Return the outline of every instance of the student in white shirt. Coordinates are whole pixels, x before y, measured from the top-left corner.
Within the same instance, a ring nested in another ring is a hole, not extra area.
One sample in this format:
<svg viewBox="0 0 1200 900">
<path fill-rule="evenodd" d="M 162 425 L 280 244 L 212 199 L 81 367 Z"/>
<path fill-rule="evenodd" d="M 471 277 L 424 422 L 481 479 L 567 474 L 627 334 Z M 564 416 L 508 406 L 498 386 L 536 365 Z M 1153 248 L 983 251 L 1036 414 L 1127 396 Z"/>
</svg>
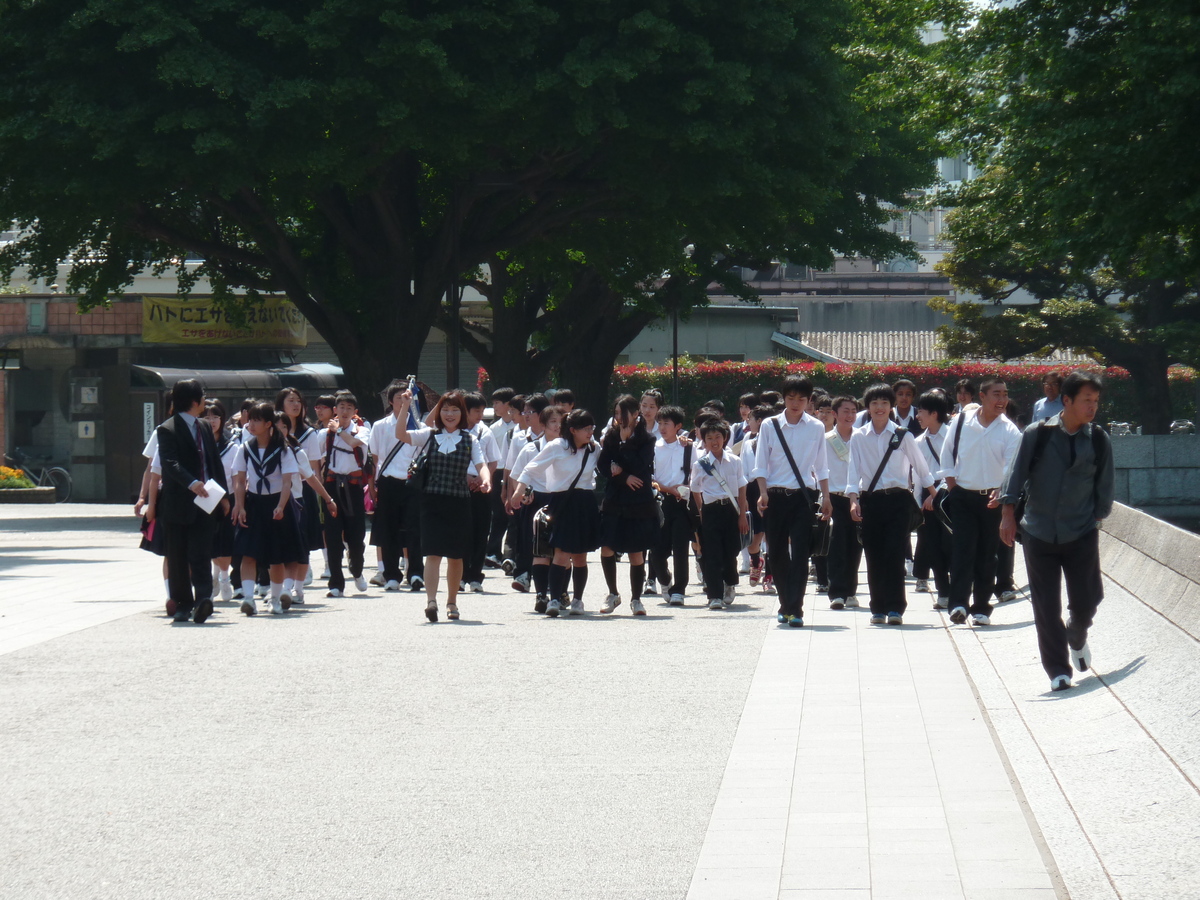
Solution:
<svg viewBox="0 0 1200 900">
<path fill-rule="evenodd" d="M 406 558 L 409 589 L 416 593 L 424 589 L 424 563 L 420 538 L 419 496 L 408 484 L 409 470 L 415 451 L 413 444 L 401 441 L 398 435 L 401 408 L 408 415 L 402 396 L 407 389 L 407 382 L 396 380 L 387 387 L 386 398 L 391 412 L 373 426 L 368 443 L 371 457 L 375 462 L 370 484 L 375 506 L 372 524 L 371 543 L 379 547 L 382 555 L 385 593 L 399 591 L 404 577 L 400 565 L 402 555 Z"/>
<path fill-rule="evenodd" d="M 512 388 L 502 387 L 493 391 L 491 397 L 494 417 L 490 430 L 499 452 L 499 459 L 491 493 L 491 520 L 484 564 L 493 568 L 500 568 L 502 564 L 500 557 L 509 525 L 510 517 L 505 505 L 508 454 L 515 425 L 512 402 L 516 394 Z"/>
<path fill-rule="evenodd" d="M 323 436 L 322 456 L 325 487 L 338 504 L 339 516 L 325 518 L 325 542 L 328 553 L 330 573 L 327 597 L 341 597 L 347 583 L 342 568 L 343 553 L 348 553 L 350 573 L 359 592 L 367 591 L 367 580 L 363 574 L 366 527 L 364 492 L 368 480 L 365 470 L 369 456 L 370 428 L 356 420 L 358 406 L 356 397 L 350 391 L 340 391 L 336 397 L 336 416 L 330 419 Z"/>
<path fill-rule="evenodd" d="M 516 460 L 528 444 L 536 442 L 542 437 L 544 427 L 542 415 L 551 404 L 545 394 L 535 393 L 525 399 L 521 416 L 525 428 L 514 433 L 508 455 L 507 464 L 510 471 L 515 471 L 517 466 Z M 520 527 L 521 531 L 519 535 L 514 531 L 514 554 L 511 558 L 511 565 L 506 566 L 506 571 L 512 575 L 511 588 L 523 593 L 528 591 L 531 582 L 532 548 L 532 513 L 524 513 L 520 522 L 514 521 L 513 528 Z M 505 502 L 511 500 L 516 482 L 510 479 L 509 494 Z"/>
<path fill-rule="evenodd" d="M 932 491 L 933 479 L 911 433 L 899 428 L 892 419 L 894 392 L 886 383 L 870 386 L 863 396 L 871 420 L 851 435 L 846 493 L 850 501 L 852 519 L 862 522 L 862 542 L 866 558 L 872 624 L 900 625 L 906 610 L 904 552 L 909 536 L 909 511 L 914 502 L 909 488 L 910 468 L 913 480 L 920 488 Z"/>
<path fill-rule="evenodd" d="M 471 489 L 472 517 L 471 549 L 464 561 L 463 579 L 472 592 L 483 592 L 483 570 L 492 515 L 492 490 L 486 493 L 479 491 L 479 478 L 469 478 Z M 477 392 L 468 392 L 464 395 L 467 411 L 467 418 L 465 430 L 473 436 L 480 447 L 482 457 L 491 474 L 493 487 L 497 484 L 497 466 L 501 458 L 499 448 L 490 428 L 483 423 L 483 414 L 487 404 L 483 395 Z"/>
<path fill-rule="evenodd" d="M 291 603 L 304 606 L 305 601 L 304 590 L 311 552 L 321 549 L 323 536 L 320 520 L 318 502 L 323 502 L 326 515 L 337 516 L 337 507 L 331 496 L 317 477 L 305 451 L 291 433 L 291 417 L 284 415 L 279 417 L 276 426 L 297 462 L 298 474 L 293 480 L 291 490 L 291 506 L 296 519 L 304 557 L 300 562 L 289 564 L 287 568 L 282 599 L 286 608 Z"/>
<path fill-rule="evenodd" d="M 742 459 L 744 471 L 750 480 L 747 486 L 747 500 L 750 512 L 751 537 L 747 550 L 749 558 L 749 583 L 751 587 L 758 587 L 760 583 L 766 585 L 772 582 L 765 570 L 765 561 L 762 549 L 765 536 L 765 521 L 758 509 L 759 487 L 752 474 L 756 466 L 758 440 L 763 422 L 775 415 L 774 408 L 764 405 L 758 405 L 752 409 L 745 422 L 742 440 L 733 444 L 731 449 Z M 757 395 L 743 395 L 744 398 Z"/>
<path fill-rule="evenodd" d="M 947 609 L 950 590 L 949 568 L 951 556 L 951 537 L 934 508 L 936 494 L 932 497 L 917 496 L 923 505 L 924 522 L 918 530 L 914 564 L 915 591 L 928 593 L 930 573 L 932 573 L 936 595 L 935 608 Z M 923 429 L 916 442 L 922 451 L 932 474 L 941 470 L 941 446 L 944 436 L 942 431 L 949 417 L 950 401 L 943 389 L 935 388 L 923 394 L 917 404 L 917 415 Z M 935 477 L 935 487 L 940 484 L 940 478 Z"/>
<path fill-rule="evenodd" d="M 270 402 L 258 402 L 251 407 L 243 427 L 244 439 L 237 452 L 233 466 L 236 499 L 232 515 L 236 529 L 234 550 L 242 557 L 241 574 L 244 595 L 241 611 L 250 617 L 257 613 L 254 595 L 257 561 L 261 560 L 268 566 L 270 581 L 269 595 L 271 613 L 277 615 L 284 612 L 281 599 L 287 564 L 301 562 L 308 555 L 301 545 L 298 526 L 290 503 L 292 481 L 298 477 L 299 469 L 295 456 L 287 449 L 281 433 L 276 427 L 276 413 Z"/>
<path fill-rule="evenodd" d="M 862 546 L 858 540 L 856 524 L 851 515 L 851 502 L 845 489 L 849 481 L 850 443 L 855 427 L 854 423 L 858 412 L 858 402 L 849 396 L 840 396 L 833 399 L 834 427 L 826 433 L 828 467 L 831 487 L 832 525 L 827 563 L 829 581 L 828 593 L 831 609 L 857 607 L 858 574 L 862 555 Z"/>
<path fill-rule="evenodd" d="M 807 579 L 814 511 L 813 493 L 820 490 L 820 516 L 829 519 L 832 509 L 829 493 L 825 430 L 820 421 L 804 412 L 813 389 L 808 378 L 792 375 L 785 379 L 781 389 L 785 405 L 784 412 L 765 420 L 760 430 L 753 475 L 759 483 L 759 510 L 764 516 L 771 571 L 779 596 L 778 622 L 794 627 L 803 627 L 803 602 Z M 792 455 L 789 461 L 784 442 Z"/>
<path fill-rule="evenodd" d="M 221 516 L 217 521 L 213 544 L 213 558 L 215 585 L 222 601 L 234 600 L 234 592 L 230 572 L 233 552 L 234 532 L 231 516 Z M 233 465 L 238 445 L 229 440 L 225 430 L 227 416 L 224 406 L 218 399 L 206 400 L 204 419 L 212 429 L 218 455 L 225 473 L 225 485 L 234 486 Z M 241 593 L 239 574 L 235 579 L 239 581 L 238 600 Z"/>
<path fill-rule="evenodd" d="M 722 609 L 732 603 L 738 581 L 737 558 L 741 545 L 741 536 L 749 533 L 748 505 L 746 498 L 747 479 L 740 458 L 725 449 L 730 433 L 728 424 L 718 419 L 701 426 L 701 438 L 704 449 L 693 462 L 690 486 L 701 498 L 701 540 L 706 592 L 710 610 Z"/>
<path fill-rule="evenodd" d="M 529 569 L 536 594 L 534 609 L 539 614 L 547 612 L 549 598 L 548 591 L 549 568 L 553 554 L 549 547 L 547 534 L 535 534 L 536 515 L 548 502 L 550 497 L 545 481 L 546 469 L 526 473 L 526 467 L 548 443 L 559 439 L 565 412 L 562 407 L 551 405 L 542 410 L 539 418 L 544 432 L 533 441 L 526 443 L 518 454 L 513 468 L 509 475 L 511 483 L 514 487 L 518 481 L 524 481 L 529 489 L 520 501 L 513 498 L 513 530 L 516 546 L 517 559 L 529 559 Z"/>
<path fill-rule="evenodd" d="M 600 517 L 594 494 L 599 447 L 592 439 L 596 420 L 587 410 L 574 410 L 565 418 L 563 438 L 548 443 L 525 467 L 515 485 L 512 503 L 520 503 L 529 489 L 530 479 L 544 471 L 544 482 L 550 496 L 548 504 L 551 521 L 550 546 L 555 550 L 549 572 L 547 615 L 557 617 L 562 610 L 560 601 L 571 580 L 574 598 L 582 609 L 582 599 L 587 580 L 587 554 L 600 546 Z"/>
<path fill-rule="evenodd" d="M 942 506 L 951 519 L 953 534 L 949 609 L 951 622 L 965 624 L 969 613 L 974 626 L 990 625 L 990 600 L 994 587 L 1001 515 L 999 493 L 1008 464 L 1019 448 L 1022 433 L 1004 414 L 1009 399 L 1005 381 L 991 376 L 980 384 L 980 407 L 966 409 L 942 430 L 945 434 L 940 453 L 942 468 L 939 473 L 950 491 Z"/>
<path fill-rule="evenodd" d="M 665 406 L 658 412 L 657 419 L 660 436 L 655 445 L 653 483 L 660 496 L 659 500 L 663 516 L 658 545 L 651 555 L 651 566 L 658 581 L 665 585 L 669 605 L 683 606 L 689 581 L 688 559 L 690 542 L 693 532 L 692 520 L 688 508 L 691 472 L 696 450 L 690 443 L 686 446 L 678 440 L 684 424 L 683 410 L 675 406 Z"/>
</svg>

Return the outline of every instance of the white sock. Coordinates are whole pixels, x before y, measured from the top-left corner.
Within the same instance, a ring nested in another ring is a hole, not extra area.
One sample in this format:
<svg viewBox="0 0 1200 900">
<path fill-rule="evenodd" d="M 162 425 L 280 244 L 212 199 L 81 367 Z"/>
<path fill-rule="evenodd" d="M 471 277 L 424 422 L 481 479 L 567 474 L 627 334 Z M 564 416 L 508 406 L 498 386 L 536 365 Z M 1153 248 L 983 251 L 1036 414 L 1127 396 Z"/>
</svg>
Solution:
<svg viewBox="0 0 1200 900">
<path fill-rule="evenodd" d="M 326 566 L 328 565 L 328 548 L 322 548 L 321 553 Z"/>
<path fill-rule="evenodd" d="M 170 587 L 169 580 L 164 579 L 164 586 L 166 591 L 166 595 L 169 600 L 170 597 Z"/>
<path fill-rule="evenodd" d="M 382 574 L 384 569 L 384 565 L 381 559 L 377 564 L 377 573 Z"/>
<path fill-rule="evenodd" d="M 294 585 L 294 579 L 290 578 L 285 578 L 283 585 L 284 590 L 290 593 L 293 589 Z"/>
<path fill-rule="evenodd" d="M 741 560 L 744 565 L 749 566 L 750 564 L 750 555 L 748 549 L 741 549 Z"/>
<path fill-rule="evenodd" d="M 243 595 L 245 600 L 253 601 L 255 589 L 256 584 L 254 579 L 243 579 L 242 584 Z"/>
<path fill-rule="evenodd" d="M 270 587 L 270 598 L 273 600 L 277 600 L 280 598 L 283 587 L 282 583 L 271 582 Z"/>
<path fill-rule="evenodd" d="M 229 573 L 224 571 L 218 570 L 217 573 L 217 582 L 222 585 L 230 583 L 230 578 Z"/>
<path fill-rule="evenodd" d="M 301 580 L 295 582 L 294 588 L 292 592 L 297 601 L 302 603 L 304 599 L 304 588 L 303 581 Z"/>
</svg>

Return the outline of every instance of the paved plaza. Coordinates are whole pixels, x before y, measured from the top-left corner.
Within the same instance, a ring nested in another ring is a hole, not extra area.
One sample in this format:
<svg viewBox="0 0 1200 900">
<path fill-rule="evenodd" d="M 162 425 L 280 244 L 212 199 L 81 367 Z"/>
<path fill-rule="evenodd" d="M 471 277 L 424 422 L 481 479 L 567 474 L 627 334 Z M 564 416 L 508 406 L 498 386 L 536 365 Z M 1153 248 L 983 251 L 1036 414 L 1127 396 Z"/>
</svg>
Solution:
<svg viewBox="0 0 1200 900">
<path fill-rule="evenodd" d="M 331 600 L 316 590 L 286 617 L 244 618 L 228 603 L 205 626 L 175 625 L 164 615 L 160 561 L 137 548 L 137 523 L 125 506 L 0 506 L 0 898 L 548 898 L 688 900 L 1153 900 L 1200 897 L 1200 650 L 1195 639 L 1110 581 L 1091 640 L 1097 671 L 1068 692 L 1052 695 L 1039 664 L 1028 601 L 1003 604 L 986 630 L 954 625 L 908 582 L 910 607 L 902 627 L 869 626 L 866 607 L 834 612 L 810 593 L 804 630 L 776 626 L 773 598 L 743 585 L 733 609 L 710 613 L 694 592 L 683 610 L 649 600 L 646 619 L 596 613 L 605 592 L 598 564 L 591 569 L 584 617 L 548 620 L 494 574 L 484 594 L 463 596 L 461 622 L 426 624 L 423 595 L 369 593 Z"/>
</svg>

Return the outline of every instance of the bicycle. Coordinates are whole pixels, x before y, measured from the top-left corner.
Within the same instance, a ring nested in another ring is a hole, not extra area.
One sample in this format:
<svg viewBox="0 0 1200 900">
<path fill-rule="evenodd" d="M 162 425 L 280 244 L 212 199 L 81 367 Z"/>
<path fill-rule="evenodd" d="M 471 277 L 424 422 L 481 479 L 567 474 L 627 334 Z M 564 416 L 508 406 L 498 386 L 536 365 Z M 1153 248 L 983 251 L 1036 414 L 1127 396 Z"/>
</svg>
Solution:
<svg viewBox="0 0 1200 900">
<path fill-rule="evenodd" d="M 37 486 L 42 487 L 47 486 L 55 488 L 55 503 L 67 502 L 71 495 L 73 484 L 71 476 L 66 469 L 56 466 L 46 466 L 36 472 L 27 462 L 28 458 L 20 448 L 14 448 L 12 456 L 5 455 L 5 460 L 24 473 L 27 478 Z"/>
</svg>

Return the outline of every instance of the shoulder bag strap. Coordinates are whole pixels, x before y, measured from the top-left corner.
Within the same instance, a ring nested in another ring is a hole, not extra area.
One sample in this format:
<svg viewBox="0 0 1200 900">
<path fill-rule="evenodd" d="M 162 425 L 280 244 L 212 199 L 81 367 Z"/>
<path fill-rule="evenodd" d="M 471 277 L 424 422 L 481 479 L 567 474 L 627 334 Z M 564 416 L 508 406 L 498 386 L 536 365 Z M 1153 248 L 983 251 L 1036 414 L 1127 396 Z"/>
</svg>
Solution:
<svg viewBox="0 0 1200 900">
<path fill-rule="evenodd" d="M 952 448 L 952 464 L 956 466 L 959 456 L 959 447 L 963 425 L 967 414 L 965 410 L 959 413 L 959 418 L 955 427 L 955 435 Z"/>
<path fill-rule="evenodd" d="M 592 449 L 590 444 L 585 450 L 585 455 L 580 469 L 568 488 L 568 491 L 574 490 L 586 468 L 588 459 Z"/>
<path fill-rule="evenodd" d="M 789 445 L 785 439 L 780 425 L 777 419 L 772 419 L 772 423 L 774 427 L 787 459 L 797 480 L 800 489 L 804 490 L 806 486 L 794 458 Z"/>
<path fill-rule="evenodd" d="M 709 475 L 715 479 L 736 507 L 738 503 L 738 499 L 736 494 L 730 487 L 711 460 L 700 458 L 700 464 Z"/>
<path fill-rule="evenodd" d="M 684 447 L 683 468 L 683 485 L 688 486 L 690 481 L 691 465 L 691 458 L 692 446 L 690 443 Z"/>
<path fill-rule="evenodd" d="M 398 453 L 402 449 L 404 442 L 398 439 L 396 444 L 386 457 L 382 465 L 376 470 L 376 474 L 382 478 L 384 471 L 393 460 Z"/>
<path fill-rule="evenodd" d="M 900 445 L 903 439 L 908 434 L 907 429 L 901 427 L 896 429 L 894 436 L 889 442 L 887 449 L 876 472 L 867 490 L 867 494 L 873 492 L 892 454 Z"/>
</svg>

